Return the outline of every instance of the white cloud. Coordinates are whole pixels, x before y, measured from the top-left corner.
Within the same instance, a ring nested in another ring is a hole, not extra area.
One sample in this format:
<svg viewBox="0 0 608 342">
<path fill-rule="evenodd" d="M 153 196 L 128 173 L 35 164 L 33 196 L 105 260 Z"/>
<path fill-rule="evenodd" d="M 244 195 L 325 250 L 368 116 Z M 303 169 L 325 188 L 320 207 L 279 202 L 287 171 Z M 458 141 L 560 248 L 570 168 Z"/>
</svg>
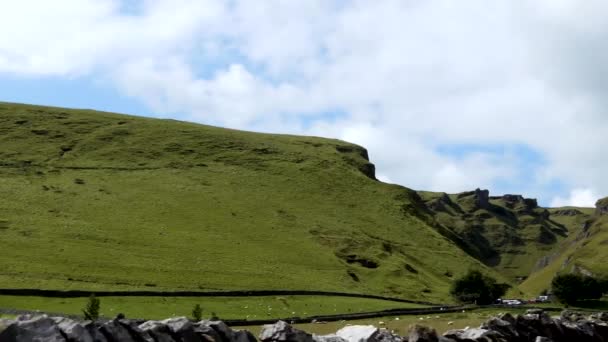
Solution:
<svg viewBox="0 0 608 342">
<path fill-rule="evenodd" d="M 585 188 L 576 188 L 571 191 L 568 197 L 564 198 L 558 196 L 554 198 L 551 202 L 552 207 L 572 206 L 579 207 L 594 207 L 596 202 L 600 198 L 591 189 Z"/>
<path fill-rule="evenodd" d="M 0 30 L 13 33 L 0 35 L 0 72 L 33 77 L 44 75 L 63 77 L 82 75 L 106 79 L 122 91 L 147 104 L 156 113 L 181 112 L 190 120 L 238 128 L 331 136 L 366 145 L 380 175 L 392 181 L 418 189 L 460 191 L 476 187 L 495 188 L 500 180 L 516 178 L 527 172 L 535 173 L 525 188 L 527 194 L 547 200 L 555 195 L 551 184 L 558 182 L 568 189 L 584 188 L 594 194 L 608 194 L 608 162 L 600 158 L 608 141 L 605 91 L 608 87 L 607 49 L 604 43 L 608 35 L 607 6 L 603 1 L 483 1 L 456 2 L 440 0 L 423 2 L 390 0 L 345 2 L 318 0 L 294 1 L 147 0 L 133 13 L 121 13 L 121 1 L 60 0 L 49 2 L 32 1 L 6 2 L 0 15 Z M 525 145 L 545 158 L 531 170 L 525 170 L 526 156 L 477 152 L 458 157 L 437 152 L 440 145 Z M 318 114 L 333 111 L 346 113 L 337 118 Z"/>
</svg>

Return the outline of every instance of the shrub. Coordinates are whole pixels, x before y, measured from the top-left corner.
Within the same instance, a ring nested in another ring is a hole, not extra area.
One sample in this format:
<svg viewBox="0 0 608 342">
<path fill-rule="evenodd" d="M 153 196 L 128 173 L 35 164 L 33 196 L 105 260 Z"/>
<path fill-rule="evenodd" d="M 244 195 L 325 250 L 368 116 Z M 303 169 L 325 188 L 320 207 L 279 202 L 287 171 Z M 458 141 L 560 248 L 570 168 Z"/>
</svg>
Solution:
<svg viewBox="0 0 608 342">
<path fill-rule="evenodd" d="M 461 278 L 455 280 L 450 291 L 451 295 L 455 297 L 458 300 L 465 303 L 475 303 L 481 305 L 490 304 L 494 302 L 499 298 L 504 295 L 510 286 L 507 284 L 501 284 L 496 282 L 496 280 L 483 274 L 479 271 L 475 270 L 471 270 Z"/>
<path fill-rule="evenodd" d="M 203 311 L 200 305 L 198 304 L 196 304 L 193 309 L 192 312 L 192 317 L 194 321 L 198 321 L 197 322 L 202 320 L 202 313 Z"/>
<path fill-rule="evenodd" d="M 91 294 L 85 307 L 83 310 L 83 312 L 85 319 L 90 320 L 95 320 L 99 318 L 100 300 L 96 298 L 94 294 Z"/>
</svg>

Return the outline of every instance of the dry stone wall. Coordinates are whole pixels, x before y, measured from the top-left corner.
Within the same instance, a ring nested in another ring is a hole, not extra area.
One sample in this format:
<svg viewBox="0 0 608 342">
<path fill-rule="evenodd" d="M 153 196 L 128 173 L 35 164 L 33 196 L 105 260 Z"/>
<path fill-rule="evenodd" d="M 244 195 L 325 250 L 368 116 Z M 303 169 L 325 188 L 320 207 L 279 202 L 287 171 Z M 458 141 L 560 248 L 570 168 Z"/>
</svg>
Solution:
<svg viewBox="0 0 608 342">
<path fill-rule="evenodd" d="M 63 317 L 56 317 L 23 315 L 14 320 L 0 319 L 0 342 L 168 342 L 258 342 L 305 342 L 458 342 L 462 341 L 511 342 L 608 342 L 608 313 L 598 313 L 587 316 L 565 310 L 559 317 L 552 317 L 542 310 L 534 309 L 523 315 L 514 316 L 508 313 L 488 320 L 478 328 L 457 329 L 448 331 L 441 335 L 431 328 L 417 325 L 410 327 L 409 336 L 400 336 L 388 330 L 371 326 L 358 325 L 345 327 L 331 335 L 314 335 L 298 329 L 283 321 L 263 326 L 258 339 L 246 330 L 233 330 L 223 322 L 205 320 L 198 322 L 193 322 L 184 317 L 167 319 L 160 321 L 146 321 L 123 319 L 117 319 L 106 321 L 81 321 Z"/>
</svg>

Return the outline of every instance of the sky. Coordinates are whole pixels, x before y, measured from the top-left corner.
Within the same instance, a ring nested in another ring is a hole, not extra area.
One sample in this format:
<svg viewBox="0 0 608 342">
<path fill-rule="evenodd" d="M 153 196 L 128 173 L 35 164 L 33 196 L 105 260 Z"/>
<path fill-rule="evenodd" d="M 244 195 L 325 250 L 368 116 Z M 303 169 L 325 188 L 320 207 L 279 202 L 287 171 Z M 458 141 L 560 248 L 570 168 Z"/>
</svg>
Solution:
<svg viewBox="0 0 608 342">
<path fill-rule="evenodd" d="M 600 0 L 573 1 L 561 0 L 434 0 L 424 1 L 402 0 L 56 0 L 0 0 L 0 101 L 18 102 L 94 109 L 181 120 L 254 131 L 311 135 L 342 139 L 365 146 L 381 180 L 420 190 L 457 192 L 486 187 L 492 194 L 517 193 L 536 199 L 544 206 L 593 206 L 597 199 L 608 195 L 608 158 L 602 157 L 608 142 L 608 19 L 608 2 Z"/>
</svg>

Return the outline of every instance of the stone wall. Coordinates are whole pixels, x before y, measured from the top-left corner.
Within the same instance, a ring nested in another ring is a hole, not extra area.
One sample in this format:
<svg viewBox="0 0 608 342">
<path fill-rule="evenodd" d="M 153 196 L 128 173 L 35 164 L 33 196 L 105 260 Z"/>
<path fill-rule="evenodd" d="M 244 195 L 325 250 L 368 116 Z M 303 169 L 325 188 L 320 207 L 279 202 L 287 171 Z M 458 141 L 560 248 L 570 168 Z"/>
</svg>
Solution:
<svg viewBox="0 0 608 342">
<path fill-rule="evenodd" d="M 283 321 L 263 326 L 258 339 L 262 342 L 424 342 L 492 341 L 537 342 L 570 342 L 608 342 L 608 313 L 598 313 L 587 316 L 565 310 L 559 317 L 551 317 L 540 309 L 533 309 L 522 315 L 513 316 L 509 313 L 490 319 L 478 328 L 450 330 L 441 335 L 431 328 L 417 325 L 410 327 L 409 336 L 400 336 L 390 331 L 372 326 L 347 326 L 330 335 L 314 335 L 297 329 Z M 248 331 L 231 329 L 224 322 L 204 320 L 199 322 L 192 322 L 185 317 L 168 319 L 160 321 L 142 321 L 117 318 L 113 320 L 96 322 L 75 320 L 63 317 L 33 316 L 24 315 L 14 320 L 0 319 L 0 342 L 23 342 L 27 341 L 50 342 L 82 341 L 89 342 L 257 342 L 256 338 Z"/>
</svg>

